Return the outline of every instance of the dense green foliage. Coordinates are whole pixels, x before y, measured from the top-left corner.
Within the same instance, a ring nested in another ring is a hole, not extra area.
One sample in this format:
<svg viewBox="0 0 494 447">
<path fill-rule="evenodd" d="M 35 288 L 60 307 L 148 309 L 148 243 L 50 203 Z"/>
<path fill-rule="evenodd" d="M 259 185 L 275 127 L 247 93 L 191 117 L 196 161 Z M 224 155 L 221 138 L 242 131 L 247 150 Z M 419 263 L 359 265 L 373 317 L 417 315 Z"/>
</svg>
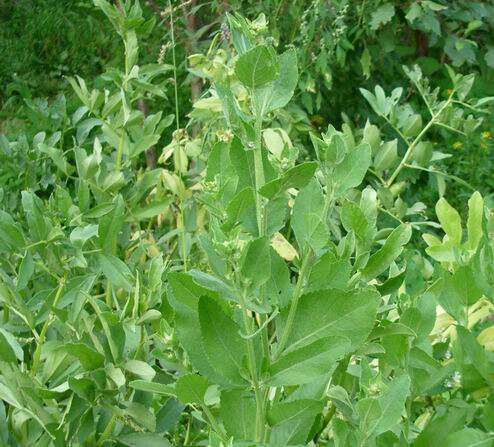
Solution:
<svg viewBox="0 0 494 447">
<path fill-rule="evenodd" d="M 310 446 L 359 447 L 410 446 L 494 446 L 494 215 L 492 209 L 492 121 L 494 48 L 492 44 L 494 7 L 490 2 L 266 0 L 258 2 L 146 2 L 97 0 L 73 2 L 39 1 L 34 9 L 23 0 L 0 4 L 2 53 L 2 121 L 0 144 L 0 446 Z"/>
</svg>

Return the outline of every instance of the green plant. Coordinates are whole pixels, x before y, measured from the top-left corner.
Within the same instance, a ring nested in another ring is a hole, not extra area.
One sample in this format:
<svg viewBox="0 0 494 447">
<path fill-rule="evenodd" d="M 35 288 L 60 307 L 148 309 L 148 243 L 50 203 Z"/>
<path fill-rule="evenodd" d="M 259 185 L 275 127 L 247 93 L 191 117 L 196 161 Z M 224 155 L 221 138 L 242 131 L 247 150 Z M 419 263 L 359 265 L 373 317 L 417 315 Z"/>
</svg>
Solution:
<svg viewBox="0 0 494 447">
<path fill-rule="evenodd" d="M 181 127 L 176 107 L 174 136 L 159 158 L 164 167 L 151 167 L 144 162 L 144 152 L 160 142 L 163 131 L 174 120 L 159 113 L 146 116 L 136 106 L 139 100 L 163 98 L 163 74 L 176 69 L 176 65 L 138 66 L 138 38 L 151 28 L 137 2 L 120 7 L 96 0 L 121 37 L 125 45 L 124 69 L 106 72 L 107 89 L 89 88 L 82 78 L 69 79 L 83 106 L 55 122 L 52 108 L 44 108 L 53 135 L 38 135 L 23 153 L 21 142 L 2 139 L 3 156 L 15 173 L 17 161 L 37 163 L 35 175 L 51 179 L 38 191 L 23 176 L 6 175 L 0 222 L 0 438 L 5 445 L 142 446 L 150 445 L 267 446 L 429 446 L 441 442 L 450 447 L 494 444 L 493 388 L 494 216 L 478 191 L 470 195 L 466 221 L 443 197 L 436 204 L 437 223 L 419 201 L 407 206 L 406 170 L 423 170 L 443 178 L 431 164 L 439 156 L 426 142 L 433 130 L 474 133 L 481 120 L 462 111 L 470 110 L 481 115 L 490 99 L 467 99 L 474 78 L 450 72 L 453 87 L 447 99 L 440 99 L 417 68 L 406 72 L 431 113 L 427 120 L 408 103 L 400 103 L 401 88 L 386 96 L 382 87 L 361 91 L 384 124 L 382 131 L 370 122 L 361 130 L 345 122 L 340 131 L 331 125 L 323 134 L 310 133 L 313 149 L 303 148 L 303 137 L 283 127 L 284 122 L 298 123 L 288 110 L 299 81 L 297 53 L 293 47 L 278 55 L 269 38 L 252 33 L 252 23 L 237 15 L 227 17 L 233 50 L 217 51 L 212 61 L 196 55 L 195 74 L 204 73 L 212 83 L 194 112 L 193 125 L 214 118 L 191 139 Z M 402 141 L 387 139 L 387 125 Z M 262 15 L 253 25 L 263 27 Z M 209 145 L 201 151 L 199 140 Z"/>
</svg>

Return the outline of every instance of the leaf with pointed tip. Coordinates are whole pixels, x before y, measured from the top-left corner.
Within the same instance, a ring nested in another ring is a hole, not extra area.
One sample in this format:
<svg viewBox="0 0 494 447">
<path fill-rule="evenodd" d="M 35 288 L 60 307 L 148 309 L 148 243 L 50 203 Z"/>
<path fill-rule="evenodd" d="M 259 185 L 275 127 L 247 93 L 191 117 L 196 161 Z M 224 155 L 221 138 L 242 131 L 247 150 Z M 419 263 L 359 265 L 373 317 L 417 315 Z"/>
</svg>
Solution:
<svg viewBox="0 0 494 447">
<path fill-rule="evenodd" d="M 456 244 L 460 244 L 462 237 L 462 232 L 461 219 L 459 213 L 448 203 L 446 199 L 440 198 L 436 205 L 436 213 L 439 221 L 444 231 L 447 235 L 450 241 Z"/>
<path fill-rule="evenodd" d="M 344 259 L 338 259 L 335 255 L 330 252 L 327 252 L 316 261 L 312 267 L 310 273 L 306 288 L 307 291 L 313 291 L 325 289 L 345 289 L 350 278 L 352 267 L 348 261 Z"/>
<path fill-rule="evenodd" d="M 211 365 L 204 349 L 198 313 L 198 307 L 199 297 L 204 296 L 214 297 L 218 295 L 217 294 L 197 284 L 190 275 L 184 273 L 172 272 L 167 275 L 169 286 L 169 301 L 175 312 L 175 324 L 178 338 L 182 346 L 185 350 L 194 368 L 198 370 L 201 374 L 209 378 L 213 382 L 227 385 L 229 381 L 222 377 Z"/>
<path fill-rule="evenodd" d="M 77 358 L 80 362 L 83 368 L 87 370 L 91 370 L 96 369 L 104 365 L 105 359 L 104 355 L 98 352 L 84 343 L 68 343 L 64 345 L 62 349 L 70 355 Z"/>
<path fill-rule="evenodd" d="M 335 191 L 336 197 L 340 197 L 345 192 L 349 189 L 359 186 L 363 180 L 371 162 L 371 149 L 369 143 L 362 143 L 354 149 L 348 152 L 342 162 L 337 165 L 334 171 L 334 181 L 336 185 Z"/>
<path fill-rule="evenodd" d="M 19 225 L 15 223 L 13 218 L 6 212 L 0 209 L 0 240 L 9 246 L 16 249 L 22 248 L 25 244 L 24 236 L 21 229 Z"/>
<path fill-rule="evenodd" d="M 239 373 L 242 368 L 243 357 L 246 353 L 245 341 L 239 334 L 239 327 L 223 310 L 214 300 L 206 296 L 199 297 L 198 310 L 201 331 L 204 350 L 211 366 L 220 374 L 235 384 L 244 384 L 244 380 Z"/>
<path fill-rule="evenodd" d="M 272 386 L 293 385 L 298 385 L 311 382 L 315 379 L 330 372 L 336 367 L 337 363 L 346 353 L 350 352 L 351 348 L 350 340 L 342 337 L 327 337 L 318 340 L 308 345 L 289 352 L 282 356 L 271 365 L 269 384 Z"/>
<path fill-rule="evenodd" d="M 205 377 L 195 374 L 189 374 L 180 377 L 177 381 L 175 389 L 176 389 L 177 398 L 184 404 L 204 404 L 204 397 L 208 388 L 210 385 L 209 381 Z"/>
<path fill-rule="evenodd" d="M 152 382 L 147 380 L 134 380 L 129 383 L 129 386 L 134 389 L 141 391 L 149 392 L 160 395 L 171 396 L 176 396 L 176 391 L 174 387 L 170 385 L 156 382 Z"/>
<path fill-rule="evenodd" d="M 251 440 L 255 438 L 256 418 L 256 404 L 254 396 L 246 390 L 224 390 L 221 394 L 221 398 L 220 415 L 228 434 L 239 440 Z"/>
<path fill-rule="evenodd" d="M 295 315 L 294 324 L 289 339 L 287 351 L 292 351 L 322 338 L 333 336 L 344 337 L 350 340 L 352 349 L 356 349 L 367 337 L 373 328 L 380 299 L 378 292 L 370 289 L 357 289 L 350 291 L 344 291 L 336 289 L 321 290 L 305 294 L 301 298 Z"/>
<path fill-rule="evenodd" d="M 480 241 L 482 237 L 482 224 L 484 208 L 484 201 L 482 197 L 478 191 L 475 191 L 472 195 L 468 201 L 468 208 L 469 208 L 467 224 L 467 245 L 468 249 L 472 250 L 476 250 Z"/>
<path fill-rule="evenodd" d="M 381 248 L 371 256 L 361 273 L 361 280 L 368 281 L 374 278 L 386 270 L 395 259 L 400 255 L 403 250 L 404 245 L 406 245 L 410 239 L 412 232 L 411 226 L 407 224 L 401 224 L 392 231 Z"/>
<path fill-rule="evenodd" d="M 242 254 L 241 267 L 241 273 L 243 278 L 248 281 L 249 285 L 254 288 L 259 287 L 267 282 L 271 276 L 270 247 L 269 241 L 267 237 L 263 237 L 251 240 L 245 248 Z"/>
<path fill-rule="evenodd" d="M 302 417 L 310 415 L 314 416 L 323 411 L 324 405 L 322 401 L 307 399 L 301 399 L 287 402 L 283 402 L 275 404 L 272 406 L 268 414 L 268 421 L 271 426 L 290 421 L 295 422 Z"/>
<path fill-rule="evenodd" d="M 305 445 L 308 436 L 315 419 L 322 411 L 324 405 L 321 401 L 309 399 L 300 399 L 291 401 L 278 403 L 273 406 L 268 415 L 268 420 L 272 426 L 272 430 L 270 439 L 271 445 L 282 446 Z"/>
<path fill-rule="evenodd" d="M 98 254 L 97 258 L 101 269 L 106 278 L 116 287 L 120 287 L 130 293 L 133 289 L 133 285 L 134 279 L 127 265 L 120 259 L 115 256 L 106 254 Z"/>
<path fill-rule="evenodd" d="M 155 433 L 151 433 L 135 432 L 124 435 L 122 435 L 117 438 L 119 442 L 128 447 L 171 447 L 171 445 L 167 439 L 162 435 Z"/>
<path fill-rule="evenodd" d="M 286 106 L 292 97 L 298 81 L 298 64 L 296 50 L 294 49 L 290 49 L 282 53 L 278 58 L 280 69 L 279 77 L 274 82 L 270 94 L 270 99 L 267 105 L 265 112 L 269 112 Z"/>
<path fill-rule="evenodd" d="M 321 187 L 314 178 L 307 186 L 300 191 L 295 201 L 291 223 L 296 238 L 299 246 L 303 250 L 310 248 L 317 252 L 326 246 L 329 241 L 329 233 L 324 216 L 325 202 Z"/>
<path fill-rule="evenodd" d="M 287 171 L 280 177 L 265 184 L 259 190 L 260 194 L 269 199 L 270 199 L 283 192 L 291 188 L 304 188 L 312 178 L 317 168 L 317 162 L 307 162 L 295 166 Z"/>
<path fill-rule="evenodd" d="M 378 435 L 390 430 L 400 422 L 402 413 L 405 409 L 405 403 L 406 399 L 410 393 L 410 378 L 405 374 L 394 379 L 389 385 L 386 391 L 378 400 L 380 411 L 380 415 L 372 422 L 368 428 L 369 432 Z"/>
<path fill-rule="evenodd" d="M 125 370 L 147 381 L 151 381 L 154 377 L 156 375 L 156 371 L 147 363 L 143 361 L 134 359 L 129 359 L 123 366 Z"/>
<path fill-rule="evenodd" d="M 242 54 L 237 61 L 235 67 L 235 73 L 238 79 L 246 86 L 250 88 L 256 88 L 273 81 L 277 78 L 279 71 L 279 63 L 273 49 L 263 45 L 259 45 Z"/>
</svg>

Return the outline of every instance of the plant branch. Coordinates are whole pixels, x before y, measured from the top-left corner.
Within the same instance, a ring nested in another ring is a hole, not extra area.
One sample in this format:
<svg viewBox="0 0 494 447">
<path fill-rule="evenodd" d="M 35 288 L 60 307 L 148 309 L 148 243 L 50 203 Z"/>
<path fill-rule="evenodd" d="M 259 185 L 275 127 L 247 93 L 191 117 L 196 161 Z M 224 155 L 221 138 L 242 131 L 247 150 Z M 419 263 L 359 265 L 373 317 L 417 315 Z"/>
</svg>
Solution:
<svg viewBox="0 0 494 447">
<path fill-rule="evenodd" d="M 59 301 L 66 282 L 67 276 L 66 272 L 61 280 L 56 292 L 53 303 L 50 307 L 50 311 L 45 321 L 39 336 L 38 341 L 33 357 L 33 361 L 31 371 L 32 376 L 36 375 L 37 369 L 38 369 L 41 356 L 41 350 L 46 338 L 46 334 L 50 325 L 52 321 L 52 314 L 53 308 L 57 306 Z"/>
<path fill-rule="evenodd" d="M 390 187 L 398 175 L 408 162 L 412 154 L 414 149 L 431 127 L 435 124 L 437 119 L 446 108 L 448 106 L 451 104 L 452 98 L 454 90 L 449 97 L 442 106 L 437 113 L 433 115 L 431 119 L 409 146 L 403 158 L 387 182 L 387 186 Z"/>
<path fill-rule="evenodd" d="M 275 355 L 275 360 L 280 356 L 284 349 L 292 328 L 294 322 L 299 300 L 302 293 L 312 256 L 312 252 L 309 248 L 302 261 L 301 267 L 293 295 L 293 297 L 289 312 L 288 317 L 278 344 Z"/>
</svg>

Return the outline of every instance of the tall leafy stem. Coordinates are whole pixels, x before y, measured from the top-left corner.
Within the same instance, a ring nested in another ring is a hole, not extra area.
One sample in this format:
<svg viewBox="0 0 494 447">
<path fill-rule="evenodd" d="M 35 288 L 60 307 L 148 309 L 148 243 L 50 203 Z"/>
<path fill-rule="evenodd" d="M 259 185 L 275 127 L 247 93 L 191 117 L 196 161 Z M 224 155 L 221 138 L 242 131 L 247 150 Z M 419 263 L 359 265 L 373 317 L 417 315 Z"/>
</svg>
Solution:
<svg viewBox="0 0 494 447">
<path fill-rule="evenodd" d="M 177 138 L 180 131 L 180 117 L 179 112 L 178 89 L 177 67 L 176 54 L 175 27 L 173 11 L 171 0 L 169 0 L 169 5 L 168 7 L 170 19 L 170 28 L 171 48 L 172 54 L 174 95 L 175 109 L 175 118 Z M 180 231 L 180 240 L 181 254 L 184 271 L 187 271 L 187 241 L 184 206 L 184 200 L 179 196 L 179 214 L 177 217 L 177 226 Z M 174 167 L 176 175 L 179 171 L 177 166 Z"/>
</svg>

